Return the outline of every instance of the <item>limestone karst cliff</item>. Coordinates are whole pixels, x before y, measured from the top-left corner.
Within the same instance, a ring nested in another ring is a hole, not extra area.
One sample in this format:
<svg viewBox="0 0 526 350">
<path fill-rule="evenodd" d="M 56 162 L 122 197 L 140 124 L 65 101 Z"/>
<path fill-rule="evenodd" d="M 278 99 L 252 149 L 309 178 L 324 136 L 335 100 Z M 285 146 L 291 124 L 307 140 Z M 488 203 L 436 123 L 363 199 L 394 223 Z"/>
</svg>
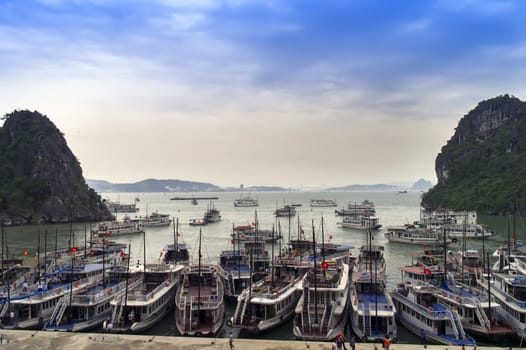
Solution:
<svg viewBox="0 0 526 350">
<path fill-rule="evenodd" d="M 426 209 L 447 208 L 462 210 L 475 210 L 488 214 L 502 214 L 511 212 L 514 206 L 524 207 L 526 203 L 526 181 L 523 177 L 526 173 L 526 103 L 515 97 L 506 94 L 481 102 L 460 120 L 454 134 L 437 156 L 435 166 L 438 184 L 422 196 L 422 204 Z"/>
<path fill-rule="evenodd" d="M 111 215 L 98 194 L 86 185 L 79 162 L 69 148 L 63 135 L 47 117 L 37 112 L 22 110 L 5 114 L 3 126 L 0 130 L 0 214 L 7 223 L 15 224 L 68 222 L 70 218 L 74 221 L 93 221 L 110 219 Z"/>
</svg>

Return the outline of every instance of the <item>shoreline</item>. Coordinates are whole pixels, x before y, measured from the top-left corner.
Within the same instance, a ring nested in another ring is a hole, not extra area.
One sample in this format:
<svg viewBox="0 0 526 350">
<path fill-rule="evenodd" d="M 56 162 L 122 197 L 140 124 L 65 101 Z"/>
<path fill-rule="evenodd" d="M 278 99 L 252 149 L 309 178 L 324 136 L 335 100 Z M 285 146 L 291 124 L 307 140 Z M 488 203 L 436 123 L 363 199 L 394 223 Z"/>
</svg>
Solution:
<svg viewBox="0 0 526 350">
<path fill-rule="evenodd" d="M 229 350 L 228 338 L 211 338 L 164 336 L 130 335 L 114 334 L 55 332 L 19 330 L 0 330 L 0 347 L 5 349 L 28 350 L 38 349 L 75 350 L 98 350 L 102 349 L 123 350 L 133 349 L 138 350 L 161 350 L 172 349 L 191 350 L 196 349 Z M 331 350 L 332 342 L 311 342 L 295 340 L 280 340 L 244 339 L 234 339 L 234 350 L 242 350 L 246 349 L 255 350 Z M 389 350 L 422 350 L 423 346 L 419 344 L 392 344 Z M 379 350 L 382 345 L 377 343 L 356 343 L 356 350 Z M 436 345 L 427 345 L 427 350 L 442 350 L 461 349 L 461 346 Z M 496 346 L 482 346 L 475 349 L 484 350 L 504 349 Z M 472 350 L 471 346 L 464 350 Z M 351 348 L 346 344 L 348 350 Z"/>
</svg>

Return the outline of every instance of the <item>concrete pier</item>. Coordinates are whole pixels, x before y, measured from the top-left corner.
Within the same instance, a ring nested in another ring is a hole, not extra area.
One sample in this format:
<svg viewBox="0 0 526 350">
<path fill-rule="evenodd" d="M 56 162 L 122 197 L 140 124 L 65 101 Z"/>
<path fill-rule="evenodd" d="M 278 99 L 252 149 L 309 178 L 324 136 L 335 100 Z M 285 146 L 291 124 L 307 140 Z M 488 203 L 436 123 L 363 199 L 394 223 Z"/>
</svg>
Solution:
<svg viewBox="0 0 526 350">
<path fill-rule="evenodd" d="M 0 330 L 0 349 L 27 350 L 47 349 L 54 350 L 100 350 L 104 349 L 119 350 L 195 350 L 199 349 L 208 350 L 230 350 L 227 338 L 176 337 L 164 336 L 126 335 L 91 333 L 69 333 L 37 331 Z M 246 339 L 234 339 L 234 350 L 331 350 L 331 343 L 325 342 L 313 342 L 278 340 Z M 423 346 L 419 344 L 392 344 L 390 350 L 423 350 Z M 356 350 L 382 350 L 381 344 L 357 343 Z M 427 350 L 461 350 L 461 346 L 428 345 Z M 477 350 L 512 349 L 499 347 L 478 347 Z M 471 346 L 464 350 L 474 350 Z M 348 344 L 346 344 L 348 350 L 350 350 Z"/>
</svg>

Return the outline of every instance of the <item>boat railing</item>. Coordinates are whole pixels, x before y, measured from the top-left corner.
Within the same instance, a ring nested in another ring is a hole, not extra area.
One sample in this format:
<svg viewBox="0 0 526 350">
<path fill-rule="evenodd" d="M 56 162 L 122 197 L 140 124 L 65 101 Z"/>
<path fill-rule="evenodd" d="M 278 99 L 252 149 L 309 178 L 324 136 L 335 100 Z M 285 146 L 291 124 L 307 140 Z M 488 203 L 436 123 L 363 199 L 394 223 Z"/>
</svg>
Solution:
<svg viewBox="0 0 526 350">
<path fill-rule="evenodd" d="M 436 310 L 430 306 L 423 306 L 408 298 L 404 296 L 404 301 L 409 304 L 410 304 L 411 308 L 416 309 L 414 310 L 421 312 L 419 313 L 430 315 L 436 317 L 444 317 L 451 318 L 451 313 L 448 309 L 442 310 Z M 395 292 L 402 295 L 403 296 L 400 292 Z"/>
</svg>

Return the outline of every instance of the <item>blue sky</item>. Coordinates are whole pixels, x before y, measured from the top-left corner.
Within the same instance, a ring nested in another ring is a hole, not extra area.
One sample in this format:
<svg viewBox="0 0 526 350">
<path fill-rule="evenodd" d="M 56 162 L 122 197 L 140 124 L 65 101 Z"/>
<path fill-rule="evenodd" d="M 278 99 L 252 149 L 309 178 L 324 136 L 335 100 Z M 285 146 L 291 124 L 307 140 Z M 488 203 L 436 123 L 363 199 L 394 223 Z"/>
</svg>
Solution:
<svg viewBox="0 0 526 350">
<path fill-rule="evenodd" d="M 86 177 L 124 183 L 149 178 L 174 178 L 210 182 L 223 186 L 252 185 L 314 186 L 408 182 L 423 178 L 435 181 L 434 161 L 441 148 L 453 134 L 459 119 L 481 101 L 507 92 L 523 99 L 526 94 L 526 35 L 521 20 L 526 16 L 526 3 L 519 1 L 464 0 L 422 1 L 379 1 L 328 0 L 324 1 L 172 0 L 56 0 L 24 1 L 0 2 L 0 112 L 7 113 L 17 109 L 37 110 L 47 115 L 64 132 L 69 146 L 79 159 Z"/>
</svg>

